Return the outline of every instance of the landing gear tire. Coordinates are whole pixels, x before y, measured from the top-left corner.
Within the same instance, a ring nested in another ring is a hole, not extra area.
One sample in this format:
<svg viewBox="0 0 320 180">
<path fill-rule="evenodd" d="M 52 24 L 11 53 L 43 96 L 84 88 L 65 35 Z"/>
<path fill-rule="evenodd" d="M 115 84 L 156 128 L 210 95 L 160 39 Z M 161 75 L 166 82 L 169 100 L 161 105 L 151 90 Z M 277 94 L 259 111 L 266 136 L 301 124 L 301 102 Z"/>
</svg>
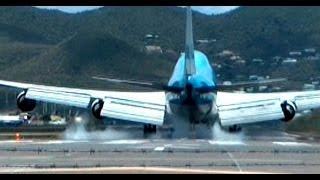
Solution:
<svg viewBox="0 0 320 180">
<path fill-rule="evenodd" d="M 156 125 L 147 124 L 145 125 L 144 126 L 144 135 L 155 134 L 156 134 L 157 129 Z"/>
<path fill-rule="evenodd" d="M 231 126 L 228 128 L 229 132 L 234 132 L 232 133 L 239 132 L 241 131 L 241 127 L 238 125 L 234 125 L 232 126 Z"/>
</svg>

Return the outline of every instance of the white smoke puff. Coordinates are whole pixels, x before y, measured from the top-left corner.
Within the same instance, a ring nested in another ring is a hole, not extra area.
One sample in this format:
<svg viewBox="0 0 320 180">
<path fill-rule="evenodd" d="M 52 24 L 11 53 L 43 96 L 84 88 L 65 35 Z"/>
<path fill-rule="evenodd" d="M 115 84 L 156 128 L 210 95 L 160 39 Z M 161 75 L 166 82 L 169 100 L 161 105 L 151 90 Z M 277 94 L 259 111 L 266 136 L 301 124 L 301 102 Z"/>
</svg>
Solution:
<svg viewBox="0 0 320 180">
<path fill-rule="evenodd" d="M 222 129 L 218 122 L 216 121 L 212 129 L 212 139 L 218 141 L 228 141 L 237 142 L 241 142 L 243 141 L 245 136 L 243 131 L 235 133 L 226 132 L 228 131 Z"/>
<path fill-rule="evenodd" d="M 126 132 L 113 130 L 114 129 L 108 129 L 101 131 L 96 131 L 88 132 L 83 124 L 79 124 L 73 128 L 70 128 L 65 131 L 64 135 L 65 139 L 70 140 L 104 140 L 121 139 L 130 138 L 130 134 Z"/>
<path fill-rule="evenodd" d="M 75 123 L 74 126 L 72 126 L 68 127 L 64 133 L 64 139 L 69 140 L 105 140 L 118 139 L 122 139 L 131 137 L 133 136 L 130 136 L 129 132 L 119 131 L 114 130 L 110 128 L 106 128 L 108 129 L 101 131 L 96 131 L 88 132 L 85 127 L 89 122 L 91 117 L 84 113 L 80 116 L 77 118 L 80 118 L 79 122 Z"/>
</svg>

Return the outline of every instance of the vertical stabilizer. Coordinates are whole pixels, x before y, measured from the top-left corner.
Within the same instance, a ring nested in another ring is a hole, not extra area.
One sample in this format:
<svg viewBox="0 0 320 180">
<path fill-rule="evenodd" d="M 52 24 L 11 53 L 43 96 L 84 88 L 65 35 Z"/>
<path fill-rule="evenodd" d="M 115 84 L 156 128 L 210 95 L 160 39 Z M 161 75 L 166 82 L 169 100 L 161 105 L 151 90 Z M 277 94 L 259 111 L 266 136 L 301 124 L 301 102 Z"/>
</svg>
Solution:
<svg viewBox="0 0 320 180">
<path fill-rule="evenodd" d="M 186 31 L 185 48 L 185 63 L 186 73 L 187 75 L 191 75 L 195 73 L 195 69 L 194 54 L 193 34 L 192 23 L 192 13 L 191 8 L 189 5 L 187 8 L 186 26 Z"/>
</svg>

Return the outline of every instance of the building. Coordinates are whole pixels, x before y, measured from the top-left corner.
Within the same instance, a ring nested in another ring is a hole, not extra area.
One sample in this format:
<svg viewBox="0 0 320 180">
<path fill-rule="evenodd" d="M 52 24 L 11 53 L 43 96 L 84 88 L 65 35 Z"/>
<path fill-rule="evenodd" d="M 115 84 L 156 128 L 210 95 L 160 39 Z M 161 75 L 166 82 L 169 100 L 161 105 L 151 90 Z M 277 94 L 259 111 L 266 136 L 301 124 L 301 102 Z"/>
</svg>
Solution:
<svg viewBox="0 0 320 180">
<path fill-rule="evenodd" d="M 249 78 L 249 80 L 258 80 L 258 76 L 256 75 L 250 75 Z"/>
<path fill-rule="evenodd" d="M 222 65 L 217 63 L 213 63 L 212 66 L 214 66 L 214 67 L 219 69 L 222 68 Z"/>
<path fill-rule="evenodd" d="M 153 39 L 153 35 L 151 34 L 146 34 L 145 37 L 145 39 Z"/>
<path fill-rule="evenodd" d="M 218 54 L 218 55 L 223 57 L 226 56 L 230 56 L 234 54 L 232 51 L 228 50 L 223 50 L 223 51 Z"/>
<path fill-rule="evenodd" d="M 146 47 L 145 45 L 145 49 L 146 53 L 158 53 L 162 54 L 163 52 L 160 46 L 151 45 L 147 45 Z"/>
<path fill-rule="evenodd" d="M 196 40 L 196 43 L 202 44 L 206 44 L 216 42 L 216 39 L 210 39 L 212 40 L 204 39 L 198 39 L 200 40 Z"/>
<path fill-rule="evenodd" d="M 303 54 L 299 51 L 292 51 L 288 53 L 290 54 L 288 55 L 293 56 L 301 56 Z"/>
<path fill-rule="evenodd" d="M 151 34 L 146 34 L 144 38 L 144 41 L 145 45 L 150 45 L 156 43 L 158 38 L 159 38 L 159 35 Z"/>
<path fill-rule="evenodd" d="M 314 48 L 307 48 L 303 50 L 305 51 L 303 52 L 308 53 L 316 53 L 316 49 Z"/>
<path fill-rule="evenodd" d="M 155 39 L 159 38 L 159 35 L 153 34 L 146 34 L 145 37 L 146 41 L 148 39 Z"/>
<path fill-rule="evenodd" d="M 280 56 L 274 56 L 272 59 L 277 62 L 281 60 L 283 58 Z"/>
<path fill-rule="evenodd" d="M 282 90 L 282 88 L 277 86 L 276 87 L 272 87 L 271 91 L 276 92 L 278 92 Z"/>
<path fill-rule="evenodd" d="M 283 64 L 293 64 L 297 62 L 297 59 L 293 58 L 287 58 L 283 60 L 282 63 Z"/>
<path fill-rule="evenodd" d="M 258 58 L 254 58 L 253 60 L 252 58 L 252 62 L 256 64 L 264 64 L 264 63 L 263 59 Z"/>
<path fill-rule="evenodd" d="M 315 90 L 316 86 L 313 84 L 304 84 L 303 86 L 303 90 L 307 91 L 310 90 Z"/>
<path fill-rule="evenodd" d="M 310 56 L 306 57 L 306 59 L 311 61 L 315 61 L 319 60 L 319 57 L 317 56 Z"/>
<path fill-rule="evenodd" d="M 230 81 L 225 81 L 224 80 L 223 85 L 232 85 L 232 82 Z"/>
<path fill-rule="evenodd" d="M 240 60 L 242 58 L 239 56 L 234 55 L 230 57 L 230 60 L 236 61 L 234 60 Z"/>
<path fill-rule="evenodd" d="M 319 81 L 312 81 L 312 84 L 317 86 L 318 84 L 319 86 Z"/>
<path fill-rule="evenodd" d="M 252 87 L 248 88 L 246 88 L 245 91 L 249 93 L 253 92 L 254 90 L 254 88 Z"/>
<path fill-rule="evenodd" d="M 246 61 L 242 59 L 238 59 L 240 60 L 236 60 L 236 63 L 242 65 L 246 63 Z"/>
<path fill-rule="evenodd" d="M 261 92 L 264 92 L 268 90 L 268 86 L 264 86 L 266 85 L 262 86 L 259 86 L 258 90 Z"/>
</svg>

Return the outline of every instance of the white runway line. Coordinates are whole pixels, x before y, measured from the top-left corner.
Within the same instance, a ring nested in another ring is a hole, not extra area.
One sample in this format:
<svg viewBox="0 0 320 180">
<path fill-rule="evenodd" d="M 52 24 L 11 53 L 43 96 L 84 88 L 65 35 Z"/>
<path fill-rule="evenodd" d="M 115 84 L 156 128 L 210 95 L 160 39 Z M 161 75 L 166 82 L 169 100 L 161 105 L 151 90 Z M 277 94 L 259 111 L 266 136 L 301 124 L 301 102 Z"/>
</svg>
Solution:
<svg viewBox="0 0 320 180">
<path fill-rule="evenodd" d="M 0 144 L 15 143 L 31 143 L 34 141 L 32 140 L 3 140 L 5 141 L 0 141 Z"/>
<path fill-rule="evenodd" d="M 231 160 L 232 158 L 232 160 L 236 165 L 240 173 L 242 173 L 242 170 L 239 163 L 238 162 L 229 151 L 228 153 L 227 153 L 230 158 Z"/>
<path fill-rule="evenodd" d="M 223 174 L 237 174 L 238 172 L 239 171 L 225 170 L 210 170 L 206 169 L 176 168 L 170 168 L 150 167 L 104 167 L 100 168 L 56 168 L 46 169 L 24 168 L 4 168 L 0 169 L 0 173 L 55 173 L 90 173 L 88 172 L 95 173 L 126 173 L 130 174 L 135 173 L 160 173 L 205 173 L 216 174 L 214 173 Z M 252 171 L 250 172 L 246 172 L 244 173 L 253 174 L 269 174 L 265 172 L 258 172 Z"/>
<path fill-rule="evenodd" d="M 291 142 L 271 142 L 274 144 L 285 146 L 311 146 L 311 144 L 305 143 Z"/>
<path fill-rule="evenodd" d="M 141 140 L 113 140 L 109 141 L 106 141 L 101 144 L 140 144 L 148 142 L 149 141 Z"/>
<path fill-rule="evenodd" d="M 156 151 L 162 151 L 166 148 L 164 147 L 157 147 L 153 150 Z"/>
<path fill-rule="evenodd" d="M 88 141 L 80 141 L 66 140 L 51 140 L 47 141 L 39 142 L 34 142 L 32 143 L 39 144 L 60 144 L 75 143 L 81 143 L 90 142 Z"/>
<path fill-rule="evenodd" d="M 217 141 L 209 140 L 208 142 L 213 145 L 247 145 L 245 143 L 237 141 Z"/>
</svg>

